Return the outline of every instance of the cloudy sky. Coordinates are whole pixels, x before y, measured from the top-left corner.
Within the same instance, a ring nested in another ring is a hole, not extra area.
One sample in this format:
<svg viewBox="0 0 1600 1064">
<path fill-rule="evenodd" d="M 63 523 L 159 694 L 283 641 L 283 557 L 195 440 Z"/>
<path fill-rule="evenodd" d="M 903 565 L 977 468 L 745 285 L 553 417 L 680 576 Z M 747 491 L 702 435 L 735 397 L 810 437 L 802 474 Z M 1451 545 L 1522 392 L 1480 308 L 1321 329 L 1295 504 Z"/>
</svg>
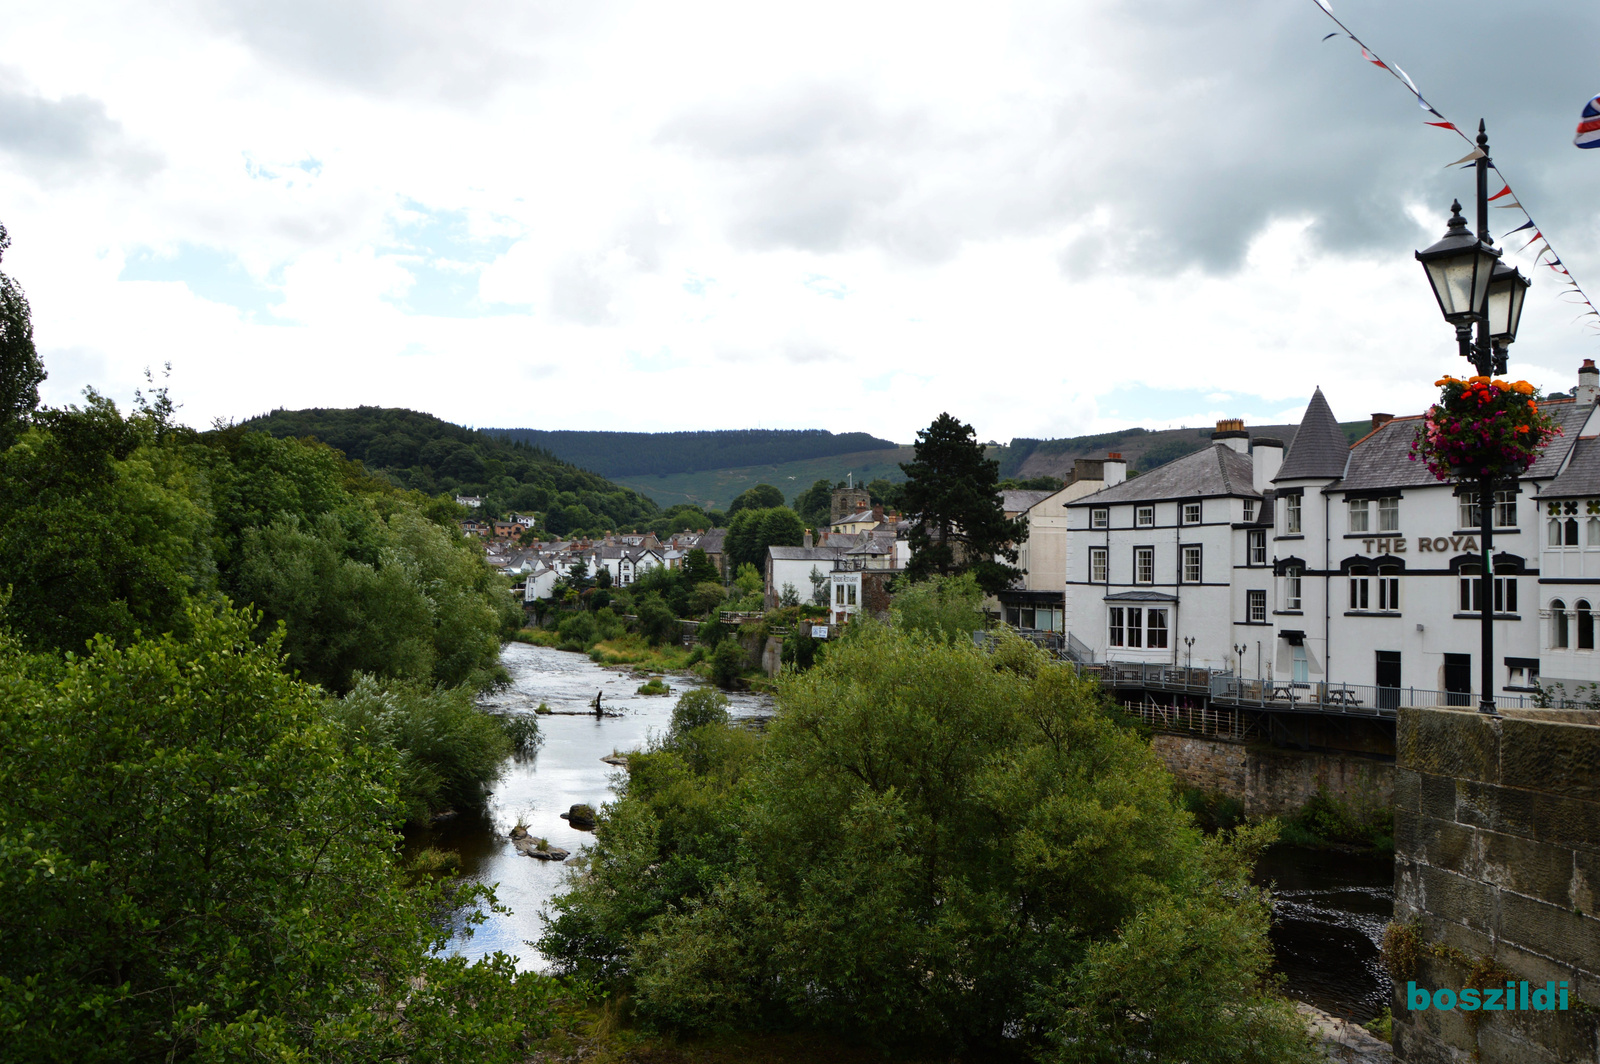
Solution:
<svg viewBox="0 0 1600 1064">
<path fill-rule="evenodd" d="M 289 406 L 402 405 L 473 425 L 652 430 L 765 426 L 865 430 L 903 442 L 946 409 L 994 439 L 1295 416 L 1319 384 L 1342 419 L 1421 408 L 1438 373 L 1463 369 L 1411 252 L 1439 237 L 1451 197 L 1471 195 L 1471 173 L 1445 167 L 1467 150 L 1344 39 L 1312 0 L 1059 0 L 1053 3 L 659 3 L 487 0 L 459 6 L 404 0 L 175 0 L 160 4 L 0 1 L 0 216 L 14 239 L 3 266 L 29 293 L 51 404 L 71 402 L 90 384 L 120 400 L 166 362 L 183 419 L 200 426 Z M 1459 124 L 1487 118 L 1495 158 L 1575 276 L 1600 298 L 1600 154 L 1571 147 L 1578 110 L 1600 90 L 1600 7 L 1435 0 L 1329 0 L 1337 14 Z M 1566 387 L 1600 344 L 1542 277 L 1530 297 L 1512 371 L 1549 388 Z"/>
</svg>

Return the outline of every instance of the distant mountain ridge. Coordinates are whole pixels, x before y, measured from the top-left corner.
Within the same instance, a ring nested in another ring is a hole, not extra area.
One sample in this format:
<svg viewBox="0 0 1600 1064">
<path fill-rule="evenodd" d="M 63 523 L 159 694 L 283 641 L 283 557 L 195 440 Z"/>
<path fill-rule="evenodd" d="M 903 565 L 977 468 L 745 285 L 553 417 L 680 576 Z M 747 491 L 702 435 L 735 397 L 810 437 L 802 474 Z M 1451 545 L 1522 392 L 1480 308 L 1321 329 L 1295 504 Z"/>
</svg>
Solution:
<svg viewBox="0 0 1600 1064">
<path fill-rule="evenodd" d="M 543 450 L 563 460 L 606 477 L 674 474 L 792 462 L 897 447 L 895 443 L 861 432 L 836 434 L 825 430 L 775 430 L 753 429 L 668 432 L 660 433 L 502 428 L 484 428 L 484 433 Z"/>
</svg>

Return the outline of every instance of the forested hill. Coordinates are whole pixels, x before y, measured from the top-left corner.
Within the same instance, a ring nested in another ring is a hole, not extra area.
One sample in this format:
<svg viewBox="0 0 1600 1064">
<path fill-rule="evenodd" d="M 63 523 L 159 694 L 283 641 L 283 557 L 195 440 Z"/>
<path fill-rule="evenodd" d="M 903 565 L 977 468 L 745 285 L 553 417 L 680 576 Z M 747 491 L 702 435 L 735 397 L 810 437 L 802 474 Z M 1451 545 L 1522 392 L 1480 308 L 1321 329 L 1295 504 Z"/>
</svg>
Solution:
<svg viewBox="0 0 1600 1064">
<path fill-rule="evenodd" d="M 895 443 L 860 432 L 836 434 L 823 430 L 768 430 L 756 429 L 654 433 L 598 431 L 554 431 L 514 428 L 482 430 L 506 439 L 544 449 L 562 459 L 610 477 L 671 474 L 782 463 L 897 447 Z"/>
<path fill-rule="evenodd" d="M 337 449 L 400 486 L 432 494 L 446 492 L 484 496 L 486 513 L 535 512 L 546 515 L 545 527 L 554 532 L 610 528 L 625 529 L 647 525 L 660 510 L 651 499 L 530 444 L 449 423 L 428 414 L 397 408 L 360 407 L 352 409 L 277 410 L 246 422 L 245 428 L 265 431 L 277 437 L 313 437 Z"/>
</svg>

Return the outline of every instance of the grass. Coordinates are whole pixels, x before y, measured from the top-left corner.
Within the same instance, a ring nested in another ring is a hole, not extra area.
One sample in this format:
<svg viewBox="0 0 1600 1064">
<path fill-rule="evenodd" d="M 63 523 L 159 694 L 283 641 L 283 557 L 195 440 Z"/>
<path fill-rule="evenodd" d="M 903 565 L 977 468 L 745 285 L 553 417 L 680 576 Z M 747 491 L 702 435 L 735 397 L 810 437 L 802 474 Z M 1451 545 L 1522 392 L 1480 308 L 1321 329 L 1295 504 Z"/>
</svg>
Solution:
<svg viewBox="0 0 1600 1064">
<path fill-rule="evenodd" d="M 447 875 L 457 874 L 460 868 L 460 859 L 458 854 L 452 851 L 429 847 L 419 851 L 412 857 L 411 866 L 413 871 L 430 874 Z"/>
<path fill-rule="evenodd" d="M 598 642 L 588 651 L 592 661 L 605 666 L 632 665 L 644 671 L 659 672 L 680 672 L 688 669 L 692 648 L 675 645 L 650 646 L 644 636 L 630 633 L 615 638 Z"/>
<path fill-rule="evenodd" d="M 558 633 L 552 630 L 539 628 L 524 628 L 512 634 L 512 640 L 532 645 L 555 648 L 560 644 L 560 637 Z"/>
<path fill-rule="evenodd" d="M 639 687 L 636 693 L 649 696 L 670 694 L 671 687 L 658 677 L 653 677 Z"/>
</svg>

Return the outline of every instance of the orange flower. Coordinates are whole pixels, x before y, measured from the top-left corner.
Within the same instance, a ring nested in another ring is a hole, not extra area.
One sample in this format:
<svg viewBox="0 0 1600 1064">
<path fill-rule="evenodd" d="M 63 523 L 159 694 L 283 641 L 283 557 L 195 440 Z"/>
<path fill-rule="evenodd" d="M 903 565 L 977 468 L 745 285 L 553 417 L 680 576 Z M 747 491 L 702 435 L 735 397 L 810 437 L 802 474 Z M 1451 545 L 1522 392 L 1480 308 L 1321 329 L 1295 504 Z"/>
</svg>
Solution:
<svg viewBox="0 0 1600 1064">
<path fill-rule="evenodd" d="M 1530 431 L 1529 426 L 1525 425 L 1521 425 L 1516 428 L 1516 432 L 1521 433 L 1526 433 Z"/>
<path fill-rule="evenodd" d="M 1511 386 L 1518 392 L 1522 394 L 1532 394 L 1535 390 L 1533 385 L 1526 381 L 1518 381 Z"/>
<path fill-rule="evenodd" d="M 1482 375 L 1479 375 L 1468 378 L 1471 382 L 1480 383 L 1488 382 L 1490 378 Z"/>
<path fill-rule="evenodd" d="M 1534 401 L 1530 400 L 1528 406 L 1530 410 L 1535 412 L 1538 410 L 1537 403 Z"/>
</svg>

